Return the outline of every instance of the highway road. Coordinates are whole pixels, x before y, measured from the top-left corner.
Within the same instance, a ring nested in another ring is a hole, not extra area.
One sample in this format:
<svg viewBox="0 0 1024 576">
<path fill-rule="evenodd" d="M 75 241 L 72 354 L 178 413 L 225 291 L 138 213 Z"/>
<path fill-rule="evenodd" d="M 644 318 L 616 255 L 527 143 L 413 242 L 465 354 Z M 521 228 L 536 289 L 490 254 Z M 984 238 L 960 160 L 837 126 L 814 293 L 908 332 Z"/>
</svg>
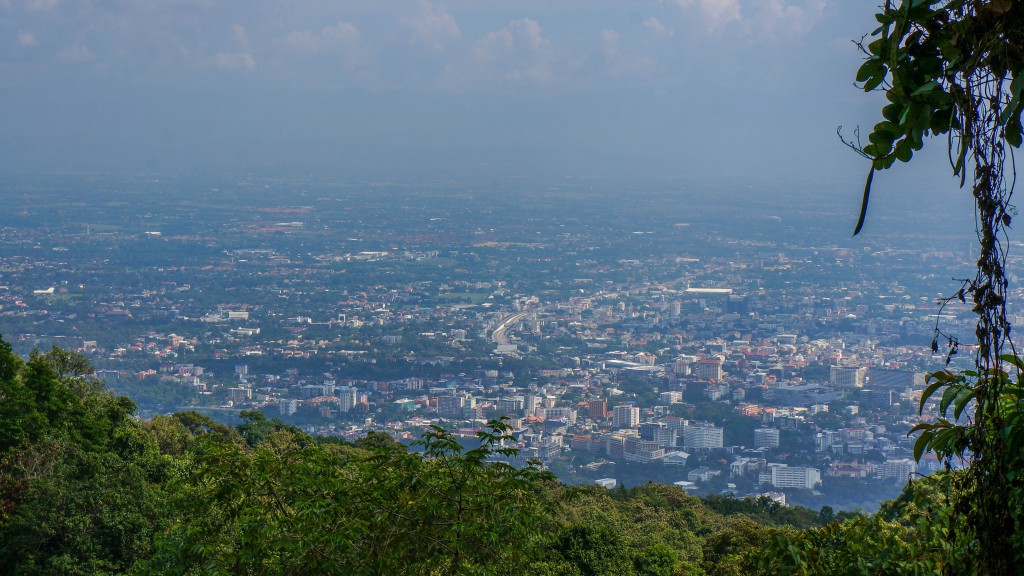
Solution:
<svg viewBox="0 0 1024 576">
<path fill-rule="evenodd" d="M 503 319 L 491 334 L 491 339 L 494 344 L 499 345 L 505 345 L 509 344 L 508 335 L 508 330 L 514 325 L 532 314 L 541 313 L 553 306 L 549 304 L 529 312 L 517 312 Z M 662 283 L 651 284 L 643 287 L 648 289 L 654 287 L 665 289 L 681 284 L 689 279 L 687 277 L 682 277 L 677 279 Z M 601 291 L 590 296 L 592 298 L 597 298 L 614 297 L 615 292 L 609 292 Z"/>
<path fill-rule="evenodd" d="M 498 345 L 505 345 L 509 344 L 507 333 L 509 328 L 530 314 L 526 312 L 519 312 L 504 319 L 492 333 L 491 338 L 494 343 Z"/>
</svg>

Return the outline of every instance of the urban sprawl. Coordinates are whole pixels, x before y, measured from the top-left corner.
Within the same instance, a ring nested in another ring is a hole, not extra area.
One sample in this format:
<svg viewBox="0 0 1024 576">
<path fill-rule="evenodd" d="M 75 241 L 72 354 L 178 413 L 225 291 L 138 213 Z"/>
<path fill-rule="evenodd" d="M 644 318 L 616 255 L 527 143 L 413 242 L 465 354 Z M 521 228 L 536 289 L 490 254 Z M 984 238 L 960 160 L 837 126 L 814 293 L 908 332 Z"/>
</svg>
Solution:
<svg viewBox="0 0 1024 576">
<path fill-rule="evenodd" d="M 409 443 L 431 425 L 451 430 L 470 444 L 489 419 L 508 418 L 517 465 L 537 459 L 566 482 L 632 485 L 649 481 L 673 483 L 698 494 L 768 495 L 782 502 L 869 509 L 897 493 L 907 478 L 936 470 L 940 463 L 928 456 L 915 463 L 907 431 L 920 420 L 919 404 L 928 371 L 968 366 L 973 351 L 952 338 L 974 333 L 970 306 L 955 299 L 957 270 L 970 268 L 969 237 L 904 229 L 882 215 L 877 234 L 850 240 L 846 208 L 812 202 L 784 221 L 769 205 L 722 190 L 698 209 L 692 193 L 665 186 L 647 192 L 574 184 L 345 184 L 250 178 L 208 180 L 143 177 L 79 181 L 66 178 L 8 183 L 0 234 L 6 253 L 0 265 L 0 332 L 22 352 L 56 345 L 86 354 L 109 387 L 136 400 L 141 415 L 193 409 L 232 422 L 245 410 L 258 410 L 315 434 L 355 439 L 375 430 Z"/>
</svg>

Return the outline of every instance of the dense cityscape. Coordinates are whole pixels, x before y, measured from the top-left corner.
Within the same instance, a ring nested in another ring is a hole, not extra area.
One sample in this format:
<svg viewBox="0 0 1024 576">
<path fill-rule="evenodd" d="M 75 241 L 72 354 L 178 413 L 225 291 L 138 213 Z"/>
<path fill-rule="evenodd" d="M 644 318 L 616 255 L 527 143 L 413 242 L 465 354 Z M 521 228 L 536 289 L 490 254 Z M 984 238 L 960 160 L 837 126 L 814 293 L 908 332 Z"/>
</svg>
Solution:
<svg viewBox="0 0 1024 576">
<path fill-rule="evenodd" d="M 0 574 L 13 576 L 174 574 L 496 576 L 1007 575 L 1024 567 L 1024 364 L 1017 334 L 1024 321 L 1015 155 L 1024 144 L 1024 3 L 1010 0 L 908 0 L 867 3 L 818 0 L 474 1 L 253 0 L 249 2 L 0 0 L 0 517 Z"/>
<path fill-rule="evenodd" d="M 488 419 L 507 417 L 518 449 L 514 465 L 537 459 L 566 483 L 636 486 L 650 481 L 679 485 L 696 494 L 768 495 L 783 503 L 870 510 L 898 493 L 907 480 L 940 467 L 932 454 L 915 463 L 908 431 L 917 421 L 926 372 L 969 364 L 971 349 L 950 339 L 973 331 L 971 308 L 956 299 L 958 269 L 970 269 L 971 235 L 923 222 L 907 230 L 883 213 L 870 240 L 847 238 L 853 215 L 829 195 L 783 189 L 801 209 L 759 202 L 753 192 L 659 183 L 641 186 L 600 182 L 352 183 L 319 179 L 203 178 L 178 176 L 35 178 L 7 184 L 0 231 L 7 253 L 0 269 L 0 332 L 22 353 L 55 345 L 86 354 L 110 389 L 135 399 L 142 416 L 194 409 L 230 424 L 242 410 L 258 409 L 315 435 L 357 439 L 374 430 L 408 443 L 431 425 L 445 428 L 470 441 Z"/>
</svg>

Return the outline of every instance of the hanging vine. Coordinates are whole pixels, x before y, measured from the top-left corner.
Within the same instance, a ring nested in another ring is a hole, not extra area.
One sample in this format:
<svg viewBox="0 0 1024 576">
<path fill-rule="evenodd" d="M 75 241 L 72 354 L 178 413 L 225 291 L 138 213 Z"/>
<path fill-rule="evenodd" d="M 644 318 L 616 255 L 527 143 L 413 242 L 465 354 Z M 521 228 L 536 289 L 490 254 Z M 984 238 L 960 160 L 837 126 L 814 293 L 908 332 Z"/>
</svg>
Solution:
<svg viewBox="0 0 1024 576">
<path fill-rule="evenodd" d="M 1013 348 L 1007 316 L 1007 231 L 1015 214 L 1011 201 L 1015 178 L 1012 150 L 1022 144 L 1021 112 L 1024 102 L 1024 0 L 888 0 L 875 16 L 880 26 L 859 43 L 867 58 L 856 75 L 865 91 L 883 90 L 888 102 L 881 111 L 883 120 L 873 127 L 866 144 L 847 142 L 871 161 L 855 235 L 861 231 L 866 217 L 874 171 L 890 168 L 896 161 L 909 162 L 930 135 L 946 135 L 952 170 L 971 191 L 975 201 L 979 256 L 974 279 L 967 279 L 955 298 L 972 304 L 977 317 L 975 370 L 955 374 L 945 371 L 931 375 L 921 401 L 921 411 L 929 398 L 942 391 L 937 420 L 916 426 L 915 457 L 931 450 L 949 464 L 964 459 L 971 465 L 958 477 L 953 493 L 954 511 L 966 517 L 973 543 L 964 551 L 980 574 L 1016 574 L 1024 557 L 1024 512 L 1021 405 L 1021 363 Z M 937 330 L 932 349 L 938 351 L 938 336 L 946 336 Z M 948 346 L 955 349 L 956 339 L 946 337 Z"/>
</svg>

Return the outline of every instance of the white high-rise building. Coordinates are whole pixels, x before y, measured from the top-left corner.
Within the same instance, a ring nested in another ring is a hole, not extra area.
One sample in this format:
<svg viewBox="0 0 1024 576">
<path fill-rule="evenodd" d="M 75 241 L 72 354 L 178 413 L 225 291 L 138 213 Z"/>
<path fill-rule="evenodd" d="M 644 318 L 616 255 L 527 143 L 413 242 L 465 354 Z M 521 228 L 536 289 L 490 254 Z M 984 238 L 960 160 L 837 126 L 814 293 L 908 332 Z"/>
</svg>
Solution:
<svg viewBox="0 0 1024 576">
<path fill-rule="evenodd" d="M 780 433 L 778 429 L 772 428 L 759 428 L 754 430 L 754 444 L 755 448 L 779 448 L 779 439 Z"/>
<path fill-rule="evenodd" d="M 348 412 L 354 408 L 358 401 L 357 389 L 350 387 L 340 387 L 336 389 L 339 399 L 339 410 L 342 412 Z"/>
<path fill-rule="evenodd" d="M 699 379 L 703 380 L 718 381 L 723 379 L 723 360 L 719 357 L 714 357 L 699 360 L 695 366 L 695 376 Z"/>
<path fill-rule="evenodd" d="M 659 395 L 659 400 L 664 404 L 675 404 L 683 402 L 683 393 L 679 391 L 668 391 L 666 392 L 661 392 Z"/>
<path fill-rule="evenodd" d="M 521 416 L 525 405 L 525 398 L 522 396 L 513 396 L 499 399 L 496 404 L 497 411 L 503 415 L 514 416 Z"/>
<path fill-rule="evenodd" d="M 466 405 L 466 395 L 450 395 L 448 396 L 442 396 L 438 397 L 437 406 L 439 416 L 446 418 L 462 418 L 464 413 L 464 409 Z"/>
<path fill-rule="evenodd" d="M 537 409 L 539 405 L 539 398 L 535 395 L 531 394 L 527 394 L 524 398 L 524 409 L 527 416 L 535 414 Z"/>
<path fill-rule="evenodd" d="M 613 408 L 613 426 L 621 428 L 634 428 L 640 425 L 640 413 L 639 408 L 634 405 L 620 405 Z"/>
<path fill-rule="evenodd" d="M 847 388 L 851 387 L 860 388 L 864 386 L 867 368 L 863 367 L 835 366 L 830 367 L 830 381 L 836 388 Z"/>
<path fill-rule="evenodd" d="M 687 423 L 683 429 L 683 435 L 684 447 L 688 450 L 703 450 L 718 449 L 724 447 L 724 430 L 723 428 L 704 423 Z"/>
<path fill-rule="evenodd" d="M 558 407 L 552 408 L 543 409 L 543 413 L 546 420 L 553 421 L 562 421 L 571 424 L 575 424 L 577 417 L 577 411 L 567 407 Z"/>
<path fill-rule="evenodd" d="M 907 458 L 900 459 L 886 460 L 882 465 L 880 471 L 880 475 L 882 479 L 896 479 L 902 481 L 907 481 L 917 470 L 917 465 L 914 460 Z"/>
<path fill-rule="evenodd" d="M 768 470 L 759 474 L 759 482 L 763 484 L 767 483 L 779 488 L 789 488 L 812 489 L 821 483 L 820 469 L 804 467 L 791 467 L 785 464 L 775 463 L 768 463 Z"/>
<path fill-rule="evenodd" d="M 283 399 L 279 401 L 279 411 L 282 416 L 287 416 L 292 415 L 296 413 L 299 406 L 299 401 L 295 399 Z"/>
</svg>

